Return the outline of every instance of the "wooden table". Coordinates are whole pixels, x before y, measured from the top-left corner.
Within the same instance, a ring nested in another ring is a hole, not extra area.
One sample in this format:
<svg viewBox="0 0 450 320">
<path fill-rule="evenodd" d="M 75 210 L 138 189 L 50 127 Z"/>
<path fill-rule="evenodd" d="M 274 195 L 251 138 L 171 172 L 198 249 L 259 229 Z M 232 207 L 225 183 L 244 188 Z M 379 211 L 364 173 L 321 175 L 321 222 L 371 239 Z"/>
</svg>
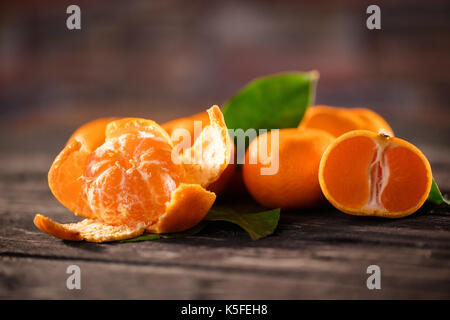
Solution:
<svg viewBox="0 0 450 320">
<path fill-rule="evenodd" d="M 75 221 L 74 217 L 53 198 L 47 186 L 46 173 L 53 158 L 73 128 L 34 127 L 15 125 L 2 133 L 0 167 L 0 299 L 28 298 L 101 299 L 283 299 L 323 298 L 330 299 L 450 298 L 450 211 L 448 206 L 425 205 L 420 211 L 407 218 L 394 220 L 354 217 L 343 214 L 330 207 L 314 210 L 299 210 L 295 212 L 282 212 L 279 227 L 273 235 L 253 242 L 244 231 L 226 223 L 217 223 L 209 226 L 198 235 L 181 239 L 171 239 L 132 243 L 95 244 L 61 241 L 36 230 L 32 222 L 34 215 L 38 212 L 62 222 Z M 431 160 L 435 175 L 444 192 L 450 190 L 449 180 L 450 164 L 446 138 L 421 140 L 419 144 Z M 81 268 L 81 290 L 66 289 L 67 267 L 74 264 Z M 381 290 L 369 290 L 366 286 L 368 265 L 378 265 L 381 269 Z"/>
</svg>

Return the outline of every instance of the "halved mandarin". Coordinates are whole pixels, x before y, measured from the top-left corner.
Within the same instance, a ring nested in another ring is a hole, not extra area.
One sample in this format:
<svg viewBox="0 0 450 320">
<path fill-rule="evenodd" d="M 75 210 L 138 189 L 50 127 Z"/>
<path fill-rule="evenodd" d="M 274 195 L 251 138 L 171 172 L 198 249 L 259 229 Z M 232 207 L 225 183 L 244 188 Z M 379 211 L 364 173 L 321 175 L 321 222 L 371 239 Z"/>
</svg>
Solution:
<svg viewBox="0 0 450 320">
<path fill-rule="evenodd" d="M 432 174 L 430 165 L 427 159 L 419 149 L 407 141 L 384 134 L 379 134 L 366 130 L 355 130 L 342 135 L 329 145 L 322 157 L 319 169 L 319 181 L 322 191 L 331 204 L 341 211 L 352 215 L 373 216 L 396 218 L 407 216 L 418 210 L 426 200 L 430 191 L 432 182 Z"/>
<path fill-rule="evenodd" d="M 230 157 L 230 139 L 221 111 L 216 105 L 207 111 L 211 121 L 203 130 L 192 147 L 179 153 L 175 152 L 173 143 L 166 131 L 153 121 L 139 118 L 127 118 L 111 121 L 104 119 L 97 120 L 82 127 L 70 138 L 65 148 L 56 158 L 49 171 L 49 186 L 56 198 L 75 214 L 88 219 L 72 224 L 60 224 L 38 214 L 35 218 L 35 225 L 43 231 L 62 239 L 100 242 L 130 238 L 147 231 L 157 233 L 164 233 L 184 231 L 194 226 L 203 219 L 215 200 L 215 194 L 204 189 L 216 180 L 225 169 Z"/>
</svg>

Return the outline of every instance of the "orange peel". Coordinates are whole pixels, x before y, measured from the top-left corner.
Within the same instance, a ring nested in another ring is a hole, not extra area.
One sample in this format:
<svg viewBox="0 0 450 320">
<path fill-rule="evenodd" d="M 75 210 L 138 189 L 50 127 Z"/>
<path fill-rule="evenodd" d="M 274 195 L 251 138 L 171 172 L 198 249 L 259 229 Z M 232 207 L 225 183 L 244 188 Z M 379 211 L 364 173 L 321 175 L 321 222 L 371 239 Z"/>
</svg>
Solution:
<svg viewBox="0 0 450 320">
<path fill-rule="evenodd" d="M 390 126 L 378 113 L 366 108 L 353 108 L 335 107 L 323 105 L 318 105 L 308 108 L 302 120 L 299 125 L 299 128 L 304 129 L 318 129 L 326 131 L 336 137 L 353 130 L 369 130 L 377 133 L 382 130 L 391 136 L 394 136 L 393 130 Z"/>
<path fill-rule="evenodd" d="M 232 147 L 223 116 L 217 105 L 207 110 L 210 125 L 205 126 L 193 146 L 176 153 L 175 145 L 166 131 L 153 121 L 139 118 L 101 119 L 88 123 L 76 131 L 53 163 L 49 171 L 49 187 L 56 198 L 74 214 L 87 218 L 81 222 L 68 224 L 61 224 L 37 213 L 34 224 L 41 230 L 60 239 L 80 241 L 103 242 L 132 238 L 145 232 L 164 233 L 184 231 L 196 225 L 204 218 L 216 199 L 216 195 L 204 189 L 218 179 L 228 164 Z"/>
<path fill-rule="evenodd" d="M 193 145 L 199 133 L 198 134 L 199 129 L 202 129 L 210 123 L 209 117 L 207 112 L 201 112 L 190 116 L 172 120 L 161 125 L 171 137 L 172 141 L 181 148 L 187 148 Z M 227 167 L 216 181 L 208 185 L 207 189 L 219 195 L 229 191 L 236 191 L 236 188 L 227 188 L 235 181 L 237 176 L 240 176 L 240 172 L 236 168 L 236 159 L 234 151 L 234 143 L 231 143 L 230 161 Z M 235 186 L 238 183 L 234 183 Z"/>
<path fill-rule="evenodd" d="M 77 223 L 63 224 L 54 221 L 49 218 L 39 214 L 37 214 L 34 219 L 34 224 L 43 231 L 60 239 L 74 241 L 103 242 L 114 241 L 132 238 L 141 235 L 144 231 L 145 227 L 141 225 L 133 227 L 129 227 L 125 225 L 113 226 L 91 219 L 85 219 Z"/>
</svg>

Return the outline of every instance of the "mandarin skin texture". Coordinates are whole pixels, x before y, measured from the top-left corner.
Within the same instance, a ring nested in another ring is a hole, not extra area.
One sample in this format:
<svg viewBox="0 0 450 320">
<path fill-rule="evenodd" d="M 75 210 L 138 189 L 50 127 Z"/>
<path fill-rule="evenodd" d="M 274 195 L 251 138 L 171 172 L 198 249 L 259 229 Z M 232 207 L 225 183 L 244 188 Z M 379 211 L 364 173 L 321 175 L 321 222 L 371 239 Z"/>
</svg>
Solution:
<svg viewBox="0 0 450 320">
<path fill-rule="evenodd" d="M 369 130 L 379 134 L 380 130 L 393 137 L 393 130 L 385 120 L 378 114 L 370 109 L 362 108 L 347 108 L 318 105 L 308 108 L 303 119 L 299 124 L 299 128 L 308 129 L 318 129 L 326 131 L 336 137 L 353 130 Z"/>
<path fill-rule="evenodd" d="M 303 130 L 295 129 L 279 129 L 279 141 L 275 147 L 271 143 L 271 132 L 266 133 L 259 136 L 251 142 L 246 154 L 246 159 L 243 169 L 243 176 L 246 187 L 252 196 L 257 202 L 266 207 L 288 209 L 308 207 L 316 205 L 322 201 L 323 197 L 317 177 L 321 156 L 330 143 L 334 140 L 333 136 L 324 131 L 312 129 Z M 272 166 L 278 160 L 278 173 L 263 175 L 261 169 Z M 268 145 L 268 164 L 263 163 L 267 160 L 258 158 L 258 150 L 266 148 Z M 258 160 L 255 164 L 250 163 L 251 158 Z"/>
</svg>

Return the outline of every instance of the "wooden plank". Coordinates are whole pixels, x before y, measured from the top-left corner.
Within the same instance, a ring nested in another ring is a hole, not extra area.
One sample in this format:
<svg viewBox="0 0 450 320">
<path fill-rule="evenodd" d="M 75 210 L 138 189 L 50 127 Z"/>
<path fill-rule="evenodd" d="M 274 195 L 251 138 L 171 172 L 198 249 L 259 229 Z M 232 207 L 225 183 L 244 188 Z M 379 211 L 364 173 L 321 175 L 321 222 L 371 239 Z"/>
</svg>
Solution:
<svg viewBox="0 0 450 320">
<path fill-rule="evenodd" d="M 59 255 L 66 257 L 82 257 L 93 258 L 124 257 L 125 253 L 119 251 L 150 246 L 159 246 L 166 243 L 170 245 L 177 244 L 191 243 L 194 248 L 198 246 L 239 248 L 243 247 L 258 248 L 287 248 L 292 249 L 308 247 L 312 243 L 329 243 L 344 244 L 353 243 L 357 245 L 419 248 L 450 250 L 450 216 L 444 207 L 426 206 L 417 213 L 405 219 L 392 220 L 354 217 L 343 214 L 331 208 L 293 213 L 283 213 L 277 233 L 269 238 L 252 242 L 245 233 L 226 224 L 206 229 L 200 236 L 184 239 L 175 239 L 142 243 L 112 244 L 103 245 L 91 244 L 75 244 L 54 239 L 36 229 L 32 223 L 35 212 L 39 211 L 59 221 L 68 222 L 76 219 L 69 211 L 59 205 L 44 187 L 40 191 L 36 188 L 24 202 L 23 196 L 13 189 L 0 191 L 0 202 L 8 207 L 0 215 L 0 247 L 3 253 L 20 254 Z M 38 208 L 34 203 L 40 203 Z"/>
<path fill-rule="evenodd" d="M 42 233 L 31 224 L 35 209 L 34 203 L 38 203 L 49 210 L 48 214 L 59 220 L 71 221 L 71 214 L 56 203 L 44 187 L 34 189 L 34 196 L 26 201 L 12 190 L 1 195 L 2 203 L 9 200 L 8 207 L 18 209 L 3 211 L 0 217 L 0 255 L 2 259 L 2 274 L 5 279 L 27 279 L 38 289 L 25 293 L 28 284 L 11 284 L 11 280 L 4 280 L 1 292 L 5 292 L 6 297 L 73 297 L 73 293 L 54 288 L 55 282 L 64 283 L 64 270 L 68 264 L 73 262 L 86 267 L 85 274 L 97 283 L 96 288 L 76 294 L 84 298 L 100 297 L 107 298 L 139 297 L 166 298 L 170 295 L 176 298 L 205 297 L 212 298 L 363 298 L 435 298 L 449 297 L 448 282 L 450 278 L 450 234 L 449 229 L 450 217 L 445 210 L 425 208 L 408 219 L 390 220 L 353 217 L 342 214 L 332 209 L 283 214 L 278 230 L 273 236 L 257 241 L 251 241 L 245 233 L 225 223 L 207 228 L 201 235 L 183 239 L 173 239 L 133 243 L 100 244 L 67 242 L 52 238 Z M 383 283 L 381 293 L 374 293 L 365 288 L 366 267 L 377 263 L 382 269 Z M 130 289 L 122 289 L 128 285 L 125 280 L 137 273 L 134 282 L 148 284 L 141 286 L 130 285 Z M 156 293 L 147 293 L 151 280 L 155 281 L 158 289 Z M 34 280 L 43 269 L 49 280 Z M 102 270 L 104 277 L 95 270 Z M 185 278 L 191 279 L 188 285 Z M 17 289 L 8 291 L 11 286 Z M 202 287 L 208 282 L 207 289 Z M 21 182 L 22 187 L 28 184 Z"/>
<path fill-rule="evenodd" d="M 273 236 L 253 242 L 245 232 L 229 224 L 219 223 L 210 226 L 197 236 L 181 239 L 172 239 L 133 243 L 114 243 L 110 244 L 76 243 L 55 239 L 37 230 L 31 221 L 37 211 L 63 223 L 79 220 L 55 200 L 48 189 L 46 175 L 52 157 L 49 152 L 33 152 L 23 154 L 14 153 L 0 157 L 0 298 L 196 298 L 244 299 L 357 298 L 450 298 L 450 213 L 448 207 L 427 205 L 410 217 L 396 220 L 354 217 L 343 214 L 331 207 L 293 212 L 283 212 L 278 229 Z M 73 263 L 81 267 L 85 284 L 80 292 L 65 289 L 66 267 Z M 366 288 L 366 267 L 372 264 L 380 265 L 382 272 L 382 290 L 372 292 Z M 444 178 L 450 172 L 448 164 L 440 162 L 434 173 Z M 250 209 L 252 205 L 241 199 Z"/>
<path fill-rule="evenodd" d="M 332 299 L 386 299 L 449 298 L 448 287 L 442 285 L 443 278 L 448 277 L 448 269 L 413 265 L 395 266 L 381 264 L 382 276 L 381 290 L 367 290 L 366 285 L 366 266 L 363 261 L 356 260 L 352 263 L 338 259 L 333 255 L 333 260 L 298 261 L 296 273 L 287 272 L 281 267 L 276 272 L 266 273 L 229 269 L 225 272 L 221 269 L 189 268 L 185 266 L 163 265 L 145 265 L 122 263 L 105 263 L 93 261 L 40 259 L 32 258 L 0 257 L 0 299 L 24 298 L 35 298 L 52 299 L 56 298 L 111 299 Z M 81 290 L 70 290 L 66 289 L 67 267 L 73 263 L 81 268 Z M 276 259 L 271 263 L 283 266 L 287 261 Z M 248 264 L 249 259 L 240 258 L 239 264 Z M 261 258 L 254 258 L 260 260 L 259 264 L 266 264 Z"/>
</svg>

